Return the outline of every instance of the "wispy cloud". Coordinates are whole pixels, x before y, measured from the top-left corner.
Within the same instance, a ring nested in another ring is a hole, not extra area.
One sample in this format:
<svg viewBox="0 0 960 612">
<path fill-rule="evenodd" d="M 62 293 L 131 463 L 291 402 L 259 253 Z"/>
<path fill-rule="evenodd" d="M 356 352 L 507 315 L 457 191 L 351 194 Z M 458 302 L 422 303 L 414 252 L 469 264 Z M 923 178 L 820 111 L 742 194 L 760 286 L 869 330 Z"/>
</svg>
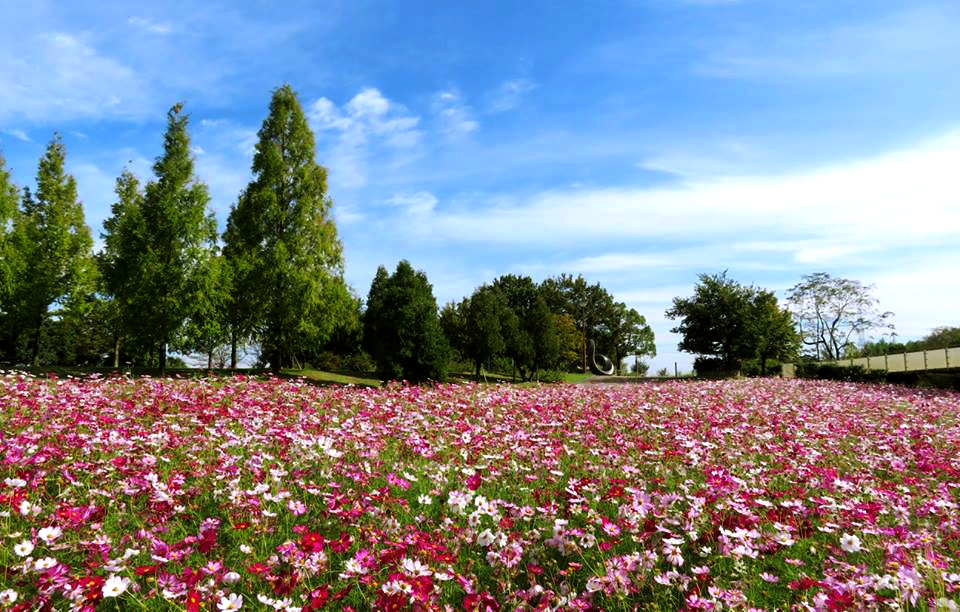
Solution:
<svg viewBox="0 0 960 612">
<path fill-rule="evenodd" d="M 774 237 L 793 246 L 790 258 L 808 263 L 826 260 L 882 242 L 886 247 L 931 244 L 957 239 L 960 217 L 953 170 L 960 165 L 960 129 L 904 150 L 817 168 L 767 176 L 737 176 L 691 179 L 669 187 L 653 187 L 550 190 L 521 199 L 508 200 L 494 208 L 479 202 L 463 202 L 455 209 L 434 214 L 429 223 L 419 225 L 423 232 L 465 240 L 503 244 L 549 245 L 578 240 L 603 240 L 617 244 L 640 239 L 654 239 L 661 243 L 696 240 L 728 245 L 750 236 Z"/>
<path fill-rule="evenodd" d="M 497 113 L 509 111 L 516 107 L 521 103 L 525 96 L 536 89 L 536 85 L 533 81 L 523 78 L 507 80 L 488 96 L 488 112 L 493 113 Z"/>
<path fill-rule="evenodd" d="M 102 53 L 82 37 L 62 32 L 49 32 L 26 39 L 19 46 L 0 45 L 0 86 L 5 92 L 0 98 L 0 118 L 23 117 L 29 120 L 42 120 L 54 117 L 61 121 L 82 118 L 133 114 L 141 102 L 144 88 L 136 72 L 126 65 Z"/>
<path fill-rule="evenodd" d="M 365 88 L 340 107 L 324 96 L 309 106 L 308 114 L 321 146 L 325 147 L 327 154 L 324 156 L 339 184 L 345 187 L 360 187 L 367 183 L 366 167 L 371 156 L 380 150 L 409 151 L 420 145 L 422 134 L 418 127 L 420 118 L 410 114 L 404 106 L 391 101 L 374 88 Z"/>
<path fill-rule="evenodd" d="M 434 195 L 425 191 L 403 195 L 396 195 L 389 199 L 388 203 L 392 205 L 401 207 L 406 214 L 418 216 L 427 214 L 433 211 L 438 201 Z"/>
<path fill-rule="evenodd" d="M 452 89 L 439 92 L 434 97 L 433 106 L 442 132 L 449 138 L 455 140 L 463 137 L 478 129 L 479 123 L 473 118 L 473 110 L 464 100 L 459 91 Z"/>
<path fill-rule="evenodd" d="M 960 15 L 956 10 L 927 7 L 914 8 L 856 23 L 841 24 L 825 27 L 821 24 L 785 35 L 782 30 L 753 30 L 719 42 L 697 70 L 701 73 L 713 77 L 775 80 L 872 76 L 913 75 L 939 71 L 953 63 L 960 54 L 960 37 L 956 36 Z"/>
<path fill-rule="evenodd" d="M 677 142 L 667 145 L 665 149 L 640 161 L 637 165 L 641 169 L 664 173 L 687 178 L 701 178 L 721 176 L 741 173 L 743 168 L 756 167 L 761 163 L 765 152 L 758 146 L 744 140 L 727 138 L 710 141 L 684 144 Z"/>
<path fill-rule="evenodd" d="M 23 142 L 31 142 L 30 138 L 26 132 L 20 129 L 9 128 L 1 131 Z"/>
<path fill-rule="evenodd" d="M 144 17 L 134 16 L 128 18 L 127 22 L 136 28 L 152 34 L 166 35 L 172 32 L 172 25 L 168 22 L 160 22 Z"/>
</svg>

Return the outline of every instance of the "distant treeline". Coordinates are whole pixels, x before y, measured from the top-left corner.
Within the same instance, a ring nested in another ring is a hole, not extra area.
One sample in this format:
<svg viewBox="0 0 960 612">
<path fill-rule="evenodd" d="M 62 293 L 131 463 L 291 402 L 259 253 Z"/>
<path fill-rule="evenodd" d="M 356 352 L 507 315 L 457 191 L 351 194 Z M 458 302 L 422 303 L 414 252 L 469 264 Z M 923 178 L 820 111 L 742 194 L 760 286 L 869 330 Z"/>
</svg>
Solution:
<svg viewBox="0 0 960 612">
<path fill-rule="evenodd" d="M 861 347 L 852 347 L 845 358 L 869 357 L 911 352 L 949 348 L 960 347 L 960 327 L 941 326 L 933 329 L 931 333 L 921 339 L 907 342 L 900 342 L 884 339 L 873 342 L 867 342 Z"/>
</svg>

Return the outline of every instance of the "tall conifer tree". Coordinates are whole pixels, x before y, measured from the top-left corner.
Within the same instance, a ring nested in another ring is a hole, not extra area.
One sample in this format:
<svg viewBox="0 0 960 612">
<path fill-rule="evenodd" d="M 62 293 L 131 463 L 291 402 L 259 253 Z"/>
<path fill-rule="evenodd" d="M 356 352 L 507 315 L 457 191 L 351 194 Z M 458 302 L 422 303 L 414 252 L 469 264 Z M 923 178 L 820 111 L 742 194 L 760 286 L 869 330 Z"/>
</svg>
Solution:
<svg viewBox="0 0 960 612">
<path fill-rule="evenodd" d="M 104 231 L 101 235 L 105 245 L 97 257 L 100 271 L 101 290 L 109 299 L 106 318 L 113 335 L 113 366 L 118 368 L 121 345 L 125 338 L 135 337 L 139 318 L 135 311 L 136 297 L 141 259 L 145 247 L 142 211 L 143 193 L 138 178 L 126 168 L 116 182 L 115 192 L 118 200 L 111 206 L 111 216 L 104 221 Z"/>
<path fill-rule="evenodd" d="M 11 320 L 10 303 L 14 268 L 13 261 L 15 254 L 11 241 L 12 225 L 18 210 L 20 197 L 19 191 L 11 181 L 9 172 L 7 171 L 4 158 L 0 154 L 0 359 L 9 360 L 13 358 L 13 346 L 14 324 Z"/>
<path fill-rule="evenodd" d="M 350 307 L 349 294 L 343 280 L 342 249 L 331 214 L 332 201 L 327 194 L 327 171 L 316 162 L 314 137 L 295 93 L 288 84 L 274 90 L 267 117 L 260 128 L 252 166 L 253 178 L 232 208 L 224 237 L 226 254 L 234 280 L 234 293 L 232 301 L 234 336 L 250 335 L 259 340 L 262 353 L 274 371 L 294 361 L 304 343 L 322 341 L 332 332 L 338 319 L 347 315 Z"/>
<path fill-rule="evenodd" d="M 10 175 L 6 168 L 5 158 L 0 154 L 0 313 L 4 312 L 10 288 L 11 279 L 10 260 L 11 254 L 8 250 L 10 234 L 19 203 L 19 192 L 15 185 L 10 181 Z"/>
<path fill-rule="evenodd" d="M 27 357 L 34 366 L 39 365 L 41 338 L 53 304 L 62 309 L 68 307 L 90 291 L 95 278 L 95 268 L 92 256 L 92 238 L 85 220 L 82 206 L 78 199 L 75 179 L 65 171 L 66 149 L 59 134 L 54 135 L 38 165 L 36 196 L 31 198 L 28 191 L 21 203 L 21 210 L 14 220 L 12 242 L 16 255 L 13 276 L 14 305 L 21 333 L 27 335 Z"/>
<path fill-rule="evenodd" d="M 207 272 L 204 264 L 216 240 L 216 220 L 207 208 L 209 197 L 207 187 L 195 177 L 187 128 L 188 116 L 182 112 L 182 104 L 175 104 L 169 112 L 163 154 L 157 158 L 153 168 L 157 180 L 147 183 L 140 210 L 141 234 L 138 238 L 137 267 L 132 270 L 130 306 L 136 314 L 140 338 L 158 349 L 161 374 L 165 372 L 168 346 L 177 339 L 198 298 L 198 290 L 206 284 L 198 281 L 197 276 Z"/>
</svg>

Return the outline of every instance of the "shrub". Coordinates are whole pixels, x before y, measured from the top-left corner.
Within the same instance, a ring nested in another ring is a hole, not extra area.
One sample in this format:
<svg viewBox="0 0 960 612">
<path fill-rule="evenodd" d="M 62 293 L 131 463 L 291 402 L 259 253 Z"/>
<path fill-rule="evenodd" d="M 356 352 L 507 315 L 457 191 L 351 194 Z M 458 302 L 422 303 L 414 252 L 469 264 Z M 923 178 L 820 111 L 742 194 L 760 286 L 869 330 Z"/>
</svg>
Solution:
<svg viewBox="0 0 960 612">
<path fill-rule="evenodd" d="M 848 366 L 826 363 L 821 363 L 810 362 L 796 364 L 795 374 L 797 378 L 854 382 L 886 382 L 887 378 L 886 370 L 868 370 L 860 365 Z"/>
<path fill-rule="evenodd" d="M 563 371 L 557 370 L 541 370 L 534 375 L 534 379 L 544 383 L 561 383 L 566 381 L 566 375 Z"/>
</svg>

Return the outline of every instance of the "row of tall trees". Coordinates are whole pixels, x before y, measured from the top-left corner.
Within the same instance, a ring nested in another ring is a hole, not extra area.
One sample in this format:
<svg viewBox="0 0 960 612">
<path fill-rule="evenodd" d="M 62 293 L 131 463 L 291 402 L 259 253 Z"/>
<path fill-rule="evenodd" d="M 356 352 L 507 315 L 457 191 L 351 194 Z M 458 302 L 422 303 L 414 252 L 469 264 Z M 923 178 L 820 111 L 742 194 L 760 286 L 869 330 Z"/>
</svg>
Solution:
<svg viewBox="0 0 960 612">
<path fill-rule="evenodd" d="M 422 272 L 415 272 L 408 262 L 402 261 L 391 276 L 383 266 L 379 269 L 371 286 L 364 315 L 364 346 L 376 363 L 381 377 L 420 380 L 425 378 L 442 379 L 448 363 L 452 360 L 469 362 L 477 378 L 495 361 L 508 364 L 514 378 L 529 380 L 544 370 L 586 367 L 586 339 L 594 339 L 600 351 L 610 354 L 619 366 L 627 355 L 656 355 L 654 336 L 644 317 L 613 297 L 598 284 L 590 285 L 580 276 L 560 275 L 537 284 L 528 276 L 505 275 L 479 287 L 467 298 L 446 304 L 436 315 L 436 303 L 430 286 Z"/>
<path fill-rule="evenodd" d="M 145 183 L 127 169 L 116 181 L 116 198 L 102 235 L 104 246 L 96 258 L 73 177 L 64 171 L 65 147 L 56 135 L 38 165 L 36 194 L 14 187 L 0 157 L 0 306 L 2 359 L 9 362 L 97 363 L 109 349 L 115 366 L 122 360 L 166 369 L 169 350 L 206 353 L 210 363 L 218 346 L 231 345 L 231 367 L 237 367 L 237 346 L 251 341 L 260 345 L 263 361 L 275 370 L 296 361 L 301 351 L 330 337 L 340 321 L 356 316 L 353 300 L 343 279 L 342 249 L 332 218 L 324 168 L 316 162 L 314 137 L 294 91 L 287 84 L 274 91 L 268 114 L 260 130 L 252 165 L 253 178 L 232 207 L 224 235 L 219 237 L 206 185 L 195 176 L 186 116 L 180 103 L 169 109 L 162 153 L 153 164 L 154 177 Z M 69 358 L 53 348 L 68 345 L 75 348 Z M 44 337 L 51 355 L 40 359 Z"/>
</svg>

